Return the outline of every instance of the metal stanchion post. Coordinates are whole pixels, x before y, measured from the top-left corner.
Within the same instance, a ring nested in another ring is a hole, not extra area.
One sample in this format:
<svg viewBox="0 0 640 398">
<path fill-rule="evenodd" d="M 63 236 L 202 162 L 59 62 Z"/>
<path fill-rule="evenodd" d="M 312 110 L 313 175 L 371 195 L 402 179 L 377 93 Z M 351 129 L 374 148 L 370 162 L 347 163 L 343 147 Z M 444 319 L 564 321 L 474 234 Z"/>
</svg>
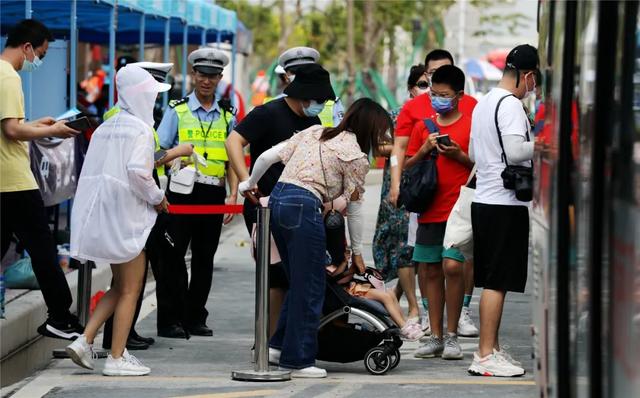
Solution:
<svg viewBox="0 0 640 398">
<path fill-rule="evenodd" d="M 81 325 L 86 325 L 89 319 L 90 313 L 91 286 L 92 278 L 92 270 L 94 263 L 90 261 L 84 263 L 80 263 L 78 267 L 77 303 L 77 315 Z M 64 349 L 55 349 L 52 355 L 56 358 L 69 358 Z M 94 351 L 98 356 L 100 358 L 105 358 L 107 355 L 107 351 L 96 347 Z"/>
<path fill-rule="evenodd" d="M 248 196 L 251 200 L 258 204 L 257 217 L 257 257 L 256 280 L 255 347 L 256 358 L 254 370 L 233 371 L 231 375 L 232 379 L 243 381 L 283 381 L 290 380 L 291 376 L 291 371 L 275 370 L 270 370 L 268 360 L 269 293 L 268 280 L 268 269 L 270 257 L 270 241 L 269 224 L 270 212 L 269 208 L 260 206 L 257 200 L 252 196 Z"/>
</svg>

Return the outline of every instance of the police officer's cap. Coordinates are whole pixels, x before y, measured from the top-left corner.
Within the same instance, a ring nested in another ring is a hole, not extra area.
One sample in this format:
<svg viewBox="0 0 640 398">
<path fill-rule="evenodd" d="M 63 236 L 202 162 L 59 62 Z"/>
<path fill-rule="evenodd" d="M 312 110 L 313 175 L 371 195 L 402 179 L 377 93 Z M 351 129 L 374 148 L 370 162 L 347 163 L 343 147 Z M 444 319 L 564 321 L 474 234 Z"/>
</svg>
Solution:
<svg viewBox="0 0 640 398">
<path fill-rule="evenodd" d="M 163 83 L 166 81 L 167 74 L 169 73 L 173 66 L 173 63 L 167 63 L 145 62 L 136 62 L 131 64 L 140 67 L 144 69 L 152 75 L 156 81 Z"/>
<path fill-rule="evenodd" d="M 192 65 L 194 70 L 204 74 L 221 74 L 224 68 L 229 62 L 228 57 L 221 51 L 211 48 L 203 48 L 191 52 L 188 57 L 188 62 Z"/>
<path fill-rule="evenodd" d="M 282 53 L 279 58 L 279 64 L 286 70 L 294 66 L 317 63 L 320 57 L 319 51 L 309 47 L 295 47 L 290 49 L 289 49 Z"/>
</svg>

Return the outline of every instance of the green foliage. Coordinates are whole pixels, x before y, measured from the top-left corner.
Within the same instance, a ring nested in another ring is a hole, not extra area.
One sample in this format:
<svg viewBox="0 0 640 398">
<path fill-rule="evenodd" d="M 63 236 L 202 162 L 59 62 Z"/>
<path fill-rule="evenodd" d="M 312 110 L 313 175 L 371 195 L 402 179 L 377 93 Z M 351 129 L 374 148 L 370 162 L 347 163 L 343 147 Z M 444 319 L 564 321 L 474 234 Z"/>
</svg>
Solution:
<svg viewBox="0 0 640 398">
<path fill-rule="evenodd" d="M 295 3 L 291 0 L 285 0 L 288 6 L 285 21 L 293 26 L 291 33 L 287 38 L 287 46 L 312 46 L 320 52 L 322 64 L 332 72 L 342 74 L 346 73 L 347 49 L 347 13 L 345 0 L 319 0 L 303 3 L 302 17 L 298 18 L 292 7 Z M 407 31 L 416 33 L 435 19 L 440 19 L 444 11 L 453 4 L 454 0 L 417 1 L 413 0 L 376 0 L 373 9 L 373 40 L 370 44 L 375 52 L 371 64 L 380 65 L 383 50 L 382 39 L 398 26 Z M 253 51 L 250 62 L 256 68 L 267 68 L 279 54 L 277 45 L 281 32 L 279 11 L 276 0 L 249 1 L 245 0 L 218 0 L 217 5 L 237 11 L 239 19 L 253 32 Z M 354 5 L 354 38 L 356 53 L 356 69 L 366 69 L 369 65 L 363 65 L 365 51 L 370 50 L 365 48 L 365 2 L 371 0 L 355 0 Z M 424 46 L 431 46 L 428 41 Z"/>
</svg>

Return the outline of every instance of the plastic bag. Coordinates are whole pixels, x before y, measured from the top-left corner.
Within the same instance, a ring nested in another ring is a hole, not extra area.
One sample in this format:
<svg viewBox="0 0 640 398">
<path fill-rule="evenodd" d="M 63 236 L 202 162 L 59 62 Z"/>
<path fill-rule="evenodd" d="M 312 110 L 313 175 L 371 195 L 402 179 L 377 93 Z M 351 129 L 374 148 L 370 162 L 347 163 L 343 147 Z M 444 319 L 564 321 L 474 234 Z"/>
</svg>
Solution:
<svg viewBox="0 0 640 398">
<path fill-rule="evenodd" d="M 9 267 L 4 272 L 4 280 L 6 288 L 19 289 L 25 289 L 36 290 L 40 289 L 38 282 L 33 271 L 30 257 L 26 257 L 18 261 Z"/>
</svg>

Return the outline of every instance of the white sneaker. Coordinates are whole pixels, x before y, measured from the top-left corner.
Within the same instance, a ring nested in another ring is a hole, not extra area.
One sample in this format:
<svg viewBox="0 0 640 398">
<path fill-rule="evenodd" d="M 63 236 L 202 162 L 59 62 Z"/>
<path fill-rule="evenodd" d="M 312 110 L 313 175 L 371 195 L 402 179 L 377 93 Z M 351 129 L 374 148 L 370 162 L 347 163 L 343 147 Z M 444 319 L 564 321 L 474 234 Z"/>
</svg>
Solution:
<svg viewBox="0 0 640 398">
<path fill-rule="evenodd" d="M 500 356 L 508 362 L 515 366 L 519 367 L 523 367 L 521 362 L 516 360 L 505 350 L 509 348 L 507 345 L 501 347 L 499 351 L 495 350 L 496 349 L 493 350 L 494 354 Z"/>
<path fill-rule="evenodd" d="M 443 352 L 444 348 L 444 344 L 443 339 L 432 335 L 429 338 L 424 345 L 419 348 L 414 354 L 414 357 L 419 358 L 431 358 L 441 356 Z"/>
<path fill-rule="evenodd" d="M 421 322 L 421 327 L 425 334 L 427 336 L 431 335 L 430 323 L 429 318 L 428 312 L 422 317 Z"/>
<path fill-rule="evenodd" d="M 458 325 L 457 331 L 458 335 L 465 337 L 476 337 L 480 334 L 472 319 L 470 315 L 470 309 L 467 307 L 462 307 L 462 309 L 459 320 Z"/>
<path fill-rule="evenodd" d="M 120 358 L 116 359 L 109 354 L 107 358 L 105 366 L 103 370 L 103 375 L 108 376 L 142 376 L 150 374 L 151 369 L 143 365 L 134 355 L 130 355 L 126 349 Z"/>
<path fill-rule="evenodd" d="M 320 368 L 313 366 L 304 368 L 300 369 L 292 369 L 281 367 L 278 369 L 283 370 L 291 371 L 291 378 L 327 378 L 327 373 L 325 369 Z"/>
<path fill-rule="evenodd" d="M 496 355 L 492 353 L 483 358 L 481 358 L 477 352 L 474 352 L 474 358 L 472 363 L 468 370 L 470 374 L 478 376 L 510 377 L 515 377 L 524 375 L 525 371 L 523 368 L 512 365 L 501 356 Z"/>
<path fill-rule="evenodd" d="M 279 363 L 280 358 L 281 354 L 281 350 L 274 348 L 269 347 L 268 357 L 269 359 L 269 363 L 276 365 L 280 364 Z"/>
<path fill-rule="evenodd" d="M 84 334 L 78 337 L 78 338 L 65 348 L 65 351 L 71 360 L 76 364 L 84 368 L 92 370 L 94 369 L 93 361 L 97 359 L 97 355 L 93 349 L 93 345 L 88 343 Z"/>
<path fill-rule="evenodd" d="M 444 349 L 442 354 L 442 358 L 445 359 L 452 360 L 463 359 L 463 353 L 460 345 L 458 341 L 458 336 L 454 334 L 447 334 L 444 338 Z"/>
</svg>

